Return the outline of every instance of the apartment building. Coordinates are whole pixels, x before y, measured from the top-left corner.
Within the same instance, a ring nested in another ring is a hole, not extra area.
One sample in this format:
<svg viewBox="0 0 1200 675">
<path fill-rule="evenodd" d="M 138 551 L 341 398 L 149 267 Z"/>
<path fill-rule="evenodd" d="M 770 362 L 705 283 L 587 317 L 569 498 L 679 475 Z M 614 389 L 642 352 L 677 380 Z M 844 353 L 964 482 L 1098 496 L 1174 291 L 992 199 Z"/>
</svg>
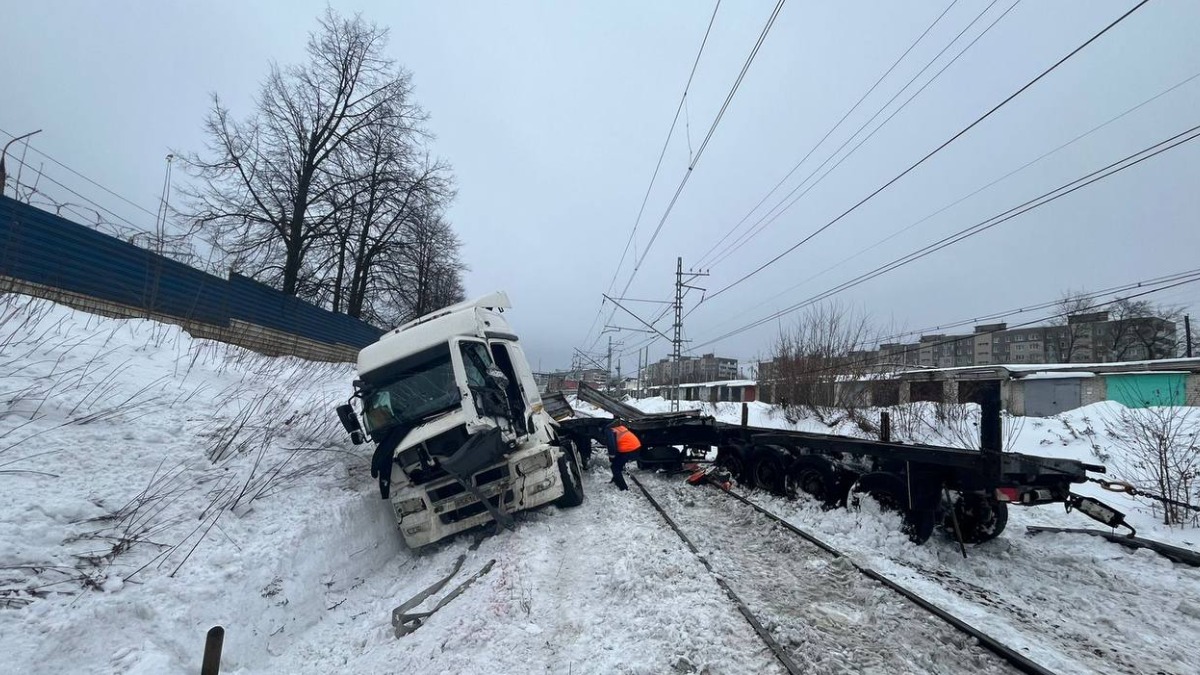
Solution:
<svg viewBox="0 0 1200 675">
<path fill-rule="evenodd" d="M 733 358 L 718 357 L 711 353 L 700 356 L 683 356 L 679 363 L 679 381 L 696 383 L 735 380 L 738 376 L 738 360 Z M 673 383 L 673 371 L 671 359 L 665 358 L 646 366 L 644 373 L 645 386 L 657 386 Z"/>
<path fill-rule="evenodd" d="M 879 363 L 939 368 L 1002 364 L 1091 363 L 1170 358 L 1177 355 L 1177 335 L 1175 323 L 1155 316 L 1112 320 L 1106 311 L 1070 316 L 1067 325 L 1008 328 L 1006 323 L 976 325 L 972 334 L 939 334 L 923 335 L 914 343 L 890 343 L 880 345 L 877 354 Z"/>
</svg>

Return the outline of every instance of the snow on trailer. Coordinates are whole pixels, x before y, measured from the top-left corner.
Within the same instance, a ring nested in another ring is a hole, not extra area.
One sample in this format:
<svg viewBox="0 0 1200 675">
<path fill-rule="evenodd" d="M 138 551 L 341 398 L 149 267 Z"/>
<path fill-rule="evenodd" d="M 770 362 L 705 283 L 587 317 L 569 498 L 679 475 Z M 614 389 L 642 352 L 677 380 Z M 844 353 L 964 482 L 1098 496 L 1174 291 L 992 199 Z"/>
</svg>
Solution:
<svg viewBox="0 0 1200 675">
<path fill-rule="evenodd" d="M 1086 482 L 1088 471 L 1104 473 L 1105 467 L 1074 460 L 1002 452 L 999 387 L 992 387 L 982 405 L 980 451 L 890 441 L 886 421 L 879 440 L 750 426 L 725 423 L 697 413 L 647 414 L 581 383 L 578 397 L 625 420 L 643 441 L 652 463 L 669 467 L 700 459 L 709 448 L 717 448 L 717 464 L 729 470 L 740 482 L 781 495 L 804 491 L 831 507 L 845 504 L 860 494 L 867 494 L 903 515 L 905 532 L 915 543 L 925 542 L 940 525 L 962 543 L 981 543 L 997 537 L 1007 526 L 1009 504 L 1032 505 L 1064 502 L 1111 527 L 1124 525 L 1123 514 L 1093 498 L 1071 495 L 1071 485 Z M 582 444 L 592 430 L 586 421 L 571 430 Z"/>
</svg>

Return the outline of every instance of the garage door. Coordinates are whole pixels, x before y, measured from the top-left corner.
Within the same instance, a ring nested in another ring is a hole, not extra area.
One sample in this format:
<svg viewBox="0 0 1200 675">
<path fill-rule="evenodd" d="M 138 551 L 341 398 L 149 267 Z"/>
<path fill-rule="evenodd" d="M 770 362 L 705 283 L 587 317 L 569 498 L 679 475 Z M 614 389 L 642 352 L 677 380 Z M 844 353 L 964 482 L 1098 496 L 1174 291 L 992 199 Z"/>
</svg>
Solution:
<svg viewBox="0 0 1200 675">
<path fill-rule="evenodd" d="M 1081 406 L 1081 379 L 1076 378 L 1063 379 L 1028 380 L 1024 383 L 1025 391 L 1025 412 L 1026 416 L 1046 417 L 1077 408 Z"/>
</svg>

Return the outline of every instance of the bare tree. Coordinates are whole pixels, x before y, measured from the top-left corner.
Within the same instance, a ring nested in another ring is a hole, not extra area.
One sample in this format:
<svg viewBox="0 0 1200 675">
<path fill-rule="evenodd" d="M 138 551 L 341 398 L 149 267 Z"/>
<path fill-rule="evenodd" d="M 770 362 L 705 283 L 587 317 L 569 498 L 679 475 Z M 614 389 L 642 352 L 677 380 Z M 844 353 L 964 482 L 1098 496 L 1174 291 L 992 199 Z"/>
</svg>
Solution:
<svg viewBox="0 0 1200 675">
<path fill-rule="evenodd" d="M 1079 315 L 1087 313 L 1094 307 L 1094 299 L 1083 290 L 1077 291 L 1067 290 L 1056 304 L 1057 316 L 1048 323 L 1052 326 L 1064 327 L 1058 332 L 1060 340 L 1047 339 L 1047 355 L 1053 355 L 1048 361 L 1067 363 L 1073 362 L 1082 355 L 1082 348 L 1086 345 L 1090 330 L 1087 323 L 1078 320 Z"/>
<path fill-rule="evenodd" d="M 864 381 L 877 370 L 869 349 L 876 341 L 869 319 L 838 303 L 811 306 L 792 328 L 780 332 L 769 361 L 761 364 L 760 378 L 766 381 L 776 402 L 789 406 L 804 406 L 821 415 L 820 407 L 840 407 L 852 414 L 854 410 L 867 404 L 868 395 Z"/>
<path fill-rule="evenodd" d="M 1178 308 L 1165 305 L 1157 305 L 1147 300 L 1119 299 L 1110 306 L 1108 323 L 1101 342 L 1107 353 L 1108 360 L 1116 361 L 1134 359 L 1156 360 L 1175 356 L 1183 341 L 1177 328 L 1183 312 Z"/>
<path fill-rule="evenodd" d="M 210 241 L 234 268 L 249 270 L 252 276 L 277 284 L 284 293 L 297 294 L 306 257 L 328 238 L 336 212 L 331 207 L 331 194 L 359 178 L 336 170 L 335 155 L 376 125 L 391 130 L 416 128 L 425 116 L 411 99 L 410 75 L 383 54 L 388 32 L 358 17 L 344 18 L 328 8 L 307 43 L 307 64 L 283 67 L 273 65 L 258 97 L 255 113 L 244 121 L 235 120 L 216 94 L 205 125 L 208 153 L 187 155 L 188 166 L 198 182 L 189 190 L 193 203 L 191 217 L 207 228 Z"/>
</svg>

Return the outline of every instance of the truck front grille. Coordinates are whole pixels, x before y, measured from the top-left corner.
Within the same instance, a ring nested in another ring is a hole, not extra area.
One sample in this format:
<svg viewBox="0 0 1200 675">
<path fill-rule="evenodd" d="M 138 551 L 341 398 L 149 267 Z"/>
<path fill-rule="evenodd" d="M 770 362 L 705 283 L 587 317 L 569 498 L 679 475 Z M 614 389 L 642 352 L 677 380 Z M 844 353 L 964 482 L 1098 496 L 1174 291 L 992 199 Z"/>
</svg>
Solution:
<svg viewBox="0 0 1200 675">
<path fill-rule="evenodd" d="M 443 513 L 438 516 L 443 524 L 450 524 L 458 522 L 482 513 L 486 511 L 486 507 L 480 502 L 476 501 L 475 503 L 469 504 L 457 510 Z M 507 504 L 513 500 L 514 492 L 510 489 L 503 493 L 504 502 Z M 496 495 L 488 498 L 488 501 L 494 506 L 498 506 L 500 495 Z"/>
<path fill-rule="evenodd" d="M 478 487 L 483 488 L 495 482 L 507 479 L 511 474 L 508 463 L 479 472 L 473 477 L 474 484 Z M 442 501 L 459 495 L 466 492 L 462 485 L 456 481 L 429 491 L 431 502 L 436 504 Z"/>
</svg>

